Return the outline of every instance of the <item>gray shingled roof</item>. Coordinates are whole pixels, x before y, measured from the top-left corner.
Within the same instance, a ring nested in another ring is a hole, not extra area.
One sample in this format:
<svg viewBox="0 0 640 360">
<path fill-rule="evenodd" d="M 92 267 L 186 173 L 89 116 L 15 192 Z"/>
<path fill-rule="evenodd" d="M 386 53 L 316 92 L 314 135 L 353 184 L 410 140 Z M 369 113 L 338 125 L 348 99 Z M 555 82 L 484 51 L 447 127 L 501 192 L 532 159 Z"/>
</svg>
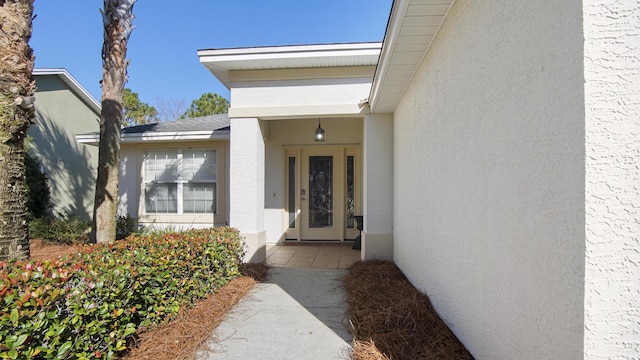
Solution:
<svg viewBox="0 0 640 360">
<path fill-rule="evenodd" d="M 175 132 L 206 131 L 222 132 L 230 129 L 230 123 L 228 114 L 215 114 L 215 115 L 177 120 L 175 121 L 142 125 L 129 127 L 122 129 L 122 134 L 137 134 L 152 133 Z"/>
</svg>

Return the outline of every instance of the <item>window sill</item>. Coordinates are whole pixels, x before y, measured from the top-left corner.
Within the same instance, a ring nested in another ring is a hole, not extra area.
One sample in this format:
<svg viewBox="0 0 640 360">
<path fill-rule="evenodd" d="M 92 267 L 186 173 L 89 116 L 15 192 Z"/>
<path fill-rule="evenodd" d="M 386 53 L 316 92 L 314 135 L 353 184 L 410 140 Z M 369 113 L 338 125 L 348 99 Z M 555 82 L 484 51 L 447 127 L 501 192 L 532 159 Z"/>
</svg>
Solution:
<svg viewBox="0 0 640 360">
<path fill-rule="evenodd" d="M 195 223 L 213 223 L 214 219 L 219 222 L 221 220 L 218 215 L 210 214 L 145 214 L 138 217 L 138 222 L 143 223 L 151 223 L 155 222 L 162 223 L 180 223 L 184 224 Z"/>
</svg>

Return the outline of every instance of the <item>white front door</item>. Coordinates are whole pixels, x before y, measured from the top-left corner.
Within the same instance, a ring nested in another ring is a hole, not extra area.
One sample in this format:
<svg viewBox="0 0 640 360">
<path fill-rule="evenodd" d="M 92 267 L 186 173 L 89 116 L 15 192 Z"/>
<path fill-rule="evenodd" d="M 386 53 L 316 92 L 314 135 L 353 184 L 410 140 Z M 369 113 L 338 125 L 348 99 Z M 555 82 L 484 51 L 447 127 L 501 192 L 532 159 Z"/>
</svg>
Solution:
<svg viewBox="0 0 640 360">
<path fill-rule="evenodd" d="M 330 240 L 341 239 L 342 215 L 342 188 L 339 184 L 341 161 L 334 151 L 318 149 L 302 151 L 302 179 L 300 191 L 301 209 L 301 239 L 306 240 Z"/>
<path fill-rule="evenodd" d="M 315 146 L 287 150 L 287 202 L 288 222 L 287 238 L 301 240 L 336 240 L 353 239 L 357 234 L 353 220 L 353 215 L 358 215 L 359 195 L 355 189 L 360 187 L 356 185 L 356 167 L 355 158 L 356 148 Z"/>
</svg>

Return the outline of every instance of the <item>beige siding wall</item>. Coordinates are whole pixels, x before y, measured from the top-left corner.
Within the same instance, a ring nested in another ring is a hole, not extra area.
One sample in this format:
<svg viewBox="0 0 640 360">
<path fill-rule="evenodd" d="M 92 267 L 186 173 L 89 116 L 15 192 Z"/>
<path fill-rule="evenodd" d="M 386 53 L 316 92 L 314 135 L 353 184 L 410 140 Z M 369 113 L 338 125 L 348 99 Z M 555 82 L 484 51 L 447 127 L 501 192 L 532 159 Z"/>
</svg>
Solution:
<svg viewBox="0 0 640 360">
<path fill-rule="evenodd" d="M 72 92 L 64 82 L 56 75 L 37 75 L 36 80 L 37 89 L 36 98 L 36 116 L 35 123 L 31 125 L 28 135 L 33 138 L 33 153 L 42 164 L 50 184 L 55 213 L 64 214 L 74 214 L 86 219 L 92 218 L 98 155 L 98 147 L 76 143 L 75 135 L 98 131 L 100 114 L 94 112 Z"/>
<path fill-rule="evenodd" d="M 228 185 L 229 143 L 225 141 L 191 141 L 185 142 L 137 143 L 122 143 L 121 148 L 121 162 L 119 184 L 119 213 L 138 218 L 139 225 L 157 227 L 170 227 L 178 229 L 210 227 L 214 225 L 226 225 L 229 221 L 229 210 Z M 213 148 L 217 150 L 218 181 L 217 186 L 217 214 L 204 214 L 200 215 L 194 214 L 183 215 L 169 214 L 164 215 L 154 214 L 145 214 L 144 207 L 143 159 L 145 150 L 158 149 L 192 149 L 195 148 Z"/>
<path fill-rule="evenodd" d="M 578 1 L 530 1 L 462 0 L 457 2 L 394 114 L 394 256 L 397 263 L 415 285 L 430 295 L 436 309 L 477 359 L 579 359 L 583 357 L 585 224 L 584 215 L 584 141 L 583 46 L 581 7 Z"/>
</svg>

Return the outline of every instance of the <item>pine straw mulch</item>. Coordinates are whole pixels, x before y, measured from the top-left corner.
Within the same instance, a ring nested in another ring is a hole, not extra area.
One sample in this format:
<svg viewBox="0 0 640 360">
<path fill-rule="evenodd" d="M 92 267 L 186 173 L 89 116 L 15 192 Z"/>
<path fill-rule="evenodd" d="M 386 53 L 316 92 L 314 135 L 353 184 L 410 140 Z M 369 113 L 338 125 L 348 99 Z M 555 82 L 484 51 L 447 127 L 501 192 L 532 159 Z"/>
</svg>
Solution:
<svg viewBox="0 0 640 360">
<path fill-rule="evenodd" d="M 374 260 L 354 263 L 349 269 L 343 283 L 347 294 L 348 311 L 351 321 L 353 340 L 351 359 L 356 360 L 395 360 L 410 359 L 473 360 L 473 358 L 433 309 L 427 296 L 417 291 L 395 264 L 387 261 Z M 124 359 L 130 360 L 145 359 L 194 359 L 196 353 L 212 335 L 216 327 L 230 309 L 252 289 L 256 282 L 263 281 L 269 268 L 263 264 L 248 264 L 243 270 L 243 276 L 232 281 L 212 296 L 198 303 L 195 307 L 181 312 L 174 321 L 141 333 L 135 347 Z M 52 259 L 78 250 L 81 246 L 58 246 L 31 240 L 31 259 Z"/>
<path fill-rule="evenodd" d="M 474 359 L 434 310 L 427 296 L 415 289 L 396 265 L 387 261 L 374 260 L 354 263 L 349 269 L 344 281 L 344 286 L 347 293 L 348 312 L 351 319 L 352 333 L 354 339 L 352 356 L 353 360 L 381 360 L 422 359 L 465 360 Z"/>
<path fill-rule="evenodd" d="M 46 259 L 53 260 L 61 256 L 62 256 L 80 251 L 84 245 L 83 244 L 73 245 L 58 245 L 54 243 L 50 243 L 45 241 L 41 239 L 30 239 L 30 259 L 35 260 L 44 260 Z"/>
</svg>

